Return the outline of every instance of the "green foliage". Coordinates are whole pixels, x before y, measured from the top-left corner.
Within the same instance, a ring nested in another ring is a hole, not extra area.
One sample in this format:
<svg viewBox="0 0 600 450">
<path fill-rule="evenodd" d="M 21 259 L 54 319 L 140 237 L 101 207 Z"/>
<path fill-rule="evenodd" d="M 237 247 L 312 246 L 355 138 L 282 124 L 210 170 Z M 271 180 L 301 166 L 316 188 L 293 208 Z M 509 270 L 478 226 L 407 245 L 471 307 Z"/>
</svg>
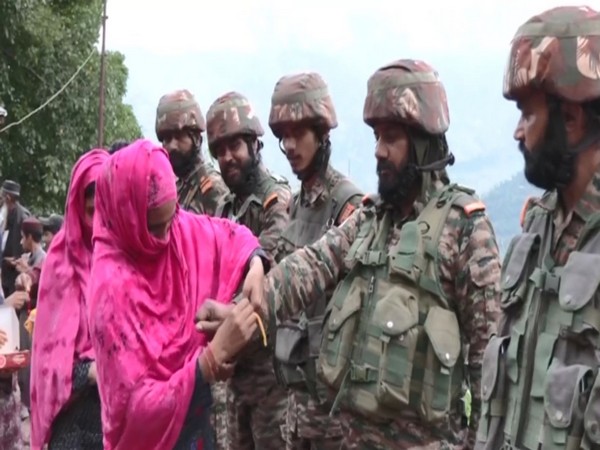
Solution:
<svg viewBox="0 0 600 450">
<path fill-rule="evenodd" d="M 60 96 L 39 112 L 24 122 L 0 134 L 0 178 L 21 182 L 23 203 L 39 214 L 54 211 L 62 211 L 72 165 L 83 153 L 96 146 L 97 142 L 100 55 L 95 46 L 101 24 L 102 0 L 1 0 L 0 5 L 0 81 L 0 103 L 9 111 L 8 123 L 19 119 L 38 107 L 63 86 L 93 51 L 94 55 L 77 77 Z M 117 52 L 108 52 L 106 59 L 105 123 L 105 147 L 118 138 L 133 139 L 141 136 L 141 130 L 130 106 L 123 104 L 128 74 L 123 55 Z"/>
</svg>

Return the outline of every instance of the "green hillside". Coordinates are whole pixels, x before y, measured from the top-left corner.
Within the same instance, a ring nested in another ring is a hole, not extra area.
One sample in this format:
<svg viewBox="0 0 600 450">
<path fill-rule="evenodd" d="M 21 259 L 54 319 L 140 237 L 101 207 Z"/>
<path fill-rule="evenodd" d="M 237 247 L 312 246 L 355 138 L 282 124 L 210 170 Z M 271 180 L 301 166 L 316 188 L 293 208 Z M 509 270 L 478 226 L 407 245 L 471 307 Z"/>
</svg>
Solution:
<svg viewBox="0 0 600 450">
<path fill-rule="evenodd" d="M 540 196 L 542 191 L 534 187 L 527 182 L 522 172 L 519 172 L 507 180 L 502 182 L 489 191 L 486 195 L 482 196 L 487 206 L 487 210 L 493 224 L 502 254 L 510 242 L 511 238 L 520 231 L 519 220 L 521 211 L 524 203 L 529 196 Z"/>
</svg>

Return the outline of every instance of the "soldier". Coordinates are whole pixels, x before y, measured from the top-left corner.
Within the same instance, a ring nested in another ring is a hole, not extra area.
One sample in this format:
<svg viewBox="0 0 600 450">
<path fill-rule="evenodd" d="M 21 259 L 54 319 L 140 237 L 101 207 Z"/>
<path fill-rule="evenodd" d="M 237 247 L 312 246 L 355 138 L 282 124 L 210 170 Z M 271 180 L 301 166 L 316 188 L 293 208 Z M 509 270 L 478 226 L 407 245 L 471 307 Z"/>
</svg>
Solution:
<svg viewBox="0 0 600 450">
<path fill-rule="evenodd" d="M 291 196 L 289 183 L 269 173 L 261 161 L 261 151 L 263 144 L 259 138 L 265 133 L 247 98 L 236 92 L 230 92 L 218 98 L 210 107 L 207 114 L 207 135 L 210 154 L 218 160 L 223 179 L 231 192 L 218 207 L 216 216 L 228 218 L 249 228 L 259 239 L 261 246 L 273 262 L 277 241 L 288 221 L 287 209 Z M 287 398 L 285 390 L 278 385 L 273 369 L 271 350 L 264 348 L 260 342 L 255 342 L 237 362 L 234 374 L 229 383 L 227 406 L 228 443 L 231 450 L 248 449 L 283 449 L 285 445 L 282 434 Z M 225 437 L 219 435 L 218 440 L 223 441 Z"/>
<path fill-rule="evenodd" d="M 318 354 L 317 373 L 330 389 L 333 413 L 339 410 L 344 429 L 344 448 L 373 449 L 458 449 L 473 445 L 480 411 L 481 358 L 498 314 L 500 267 L 497 243 L 484 207 L 471 190 L 449 182 L 445 168 L 454 161 L 445 139 L 449 118 L 445 91 L 436 71 L 423 61 L 399 60 L 382 67 L 370 77 L 364 109 L 364 120 L 375 132 L 379 196 L 365 197 L 362 206 L 339 226 L 331 229 L 315 243 L 297 251 L 273 268 L 267 278 L 265 296 L 271 312 L 282 321 L 315 304 L 326 290 L 338 285 L 327 307 Z M 462 428 L 461 389 L 464 380 L 469 380 L 473 393 L 471 429 Z"/>
<path fill-rule="evenodd" d="M 329 164 L 331 152 L 330 131 L 337 126 L 335 109 L 326 84 L 318 73 L 302 73 L 282 77 L 276 85 L 273 93 L 269 124 L 274 135 L 279 139 L 281 149 L 290 163 L 292 170 L 301 181 L 300 191 L 294 195 L 290 208 L 290 223 L 281 236 L 276 259 L 280 260 L 297 249 L 317 241 L 331 226 L 337 226 L 351 214 L 360 203 L 362 194 L 352 182 Z M 275 367 L 281 384 L 290 389 L 287 419 L 287 450 L 317 449 L 321 450 L 338 449 L 340 445 L 342 430 L 338 420 L 329 417 L 329 410 L 323 405 L 322 386 L 318 385 L 315 374 L 316 353 L 311 353 L 309 343 L 320 339 L 320 329 L 329 292 L 324 294 L 317 303 L 289 320 L 279 323 L 277 330 Z"/>
<path fill-rule="evenodd" d="M 156 122 L 156 130 L 157 138 L 168 152 L 174 172 L 177 177 L 178 200 L 182 208 L 200 214 L 214 215 L 218 202 L 228 191 L 220 175 L 210 163 L 203 160 L 201 151 L 202 137 L 201 133 L 205 131 L 206 125 L 199 105 L 192 94 L 186 90 L 178 90 L 162 96 L 157 107 Z"/>
<path fill-rule="evenodd" d="M 512 240 L 502 269 L 501 300 L 502 316 L 497 335 L 490 340 L 484 356 L 482 391 L 483 411 L 478 432 L 477 448 L 560 449 L 598 448 L 600 441 L 599 311 L 600 259 L 600 63 L 600 13 L 587 7 L 561 7 L 551 9 L 531 18 L 520 27 L 512 41 L 509 61 L 504 80 L 504 97 L 516 102 L 521 114 L 514 134 L 525 161 L 525 176 L 530 183 L 546 191 L 542 197 L 528 200 L 523 208 L 522 223 L 523 233 Z"/>
<path fill-rule="evenodd" d="M 178 201 L 183 209 L 201 214 L 215 215 L 219 202 L 229 191 L 220 175 L 210 163 L 203 160 L 201 151 L 202 133 L 207 127 L 199 105 L 192 94 L 186 90 L 178 90 L 162 96 L 157 107 L 156 126 L 157 137 L 167 151 L 175 174 L 178 178 L 177 183 Z M 217 382 L 212 385 L 213 404 L 211 422 L 217 438 L 217 450 L 225 450 L 229 448 L 226 441 L 227 435 L 226 382 Z"/>
</svg>

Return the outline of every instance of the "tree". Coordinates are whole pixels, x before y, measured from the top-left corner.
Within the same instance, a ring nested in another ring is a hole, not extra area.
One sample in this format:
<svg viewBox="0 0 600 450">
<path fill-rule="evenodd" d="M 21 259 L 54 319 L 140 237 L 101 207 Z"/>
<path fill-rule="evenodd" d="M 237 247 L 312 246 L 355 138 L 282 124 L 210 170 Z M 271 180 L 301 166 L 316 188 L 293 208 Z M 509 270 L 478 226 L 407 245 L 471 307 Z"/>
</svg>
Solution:
<svg viewBox="0 0 600 450">
<path fill-rule="evenodd" d="M 0 102 L 8 111 L 8 123 L 19 119 L 38 107 L 66 84 L 80 66 L 90 58 L 73 82 L 56 98 L 44 108 L 24 122 L 0 134 L 0 177 L 21 182 L 23 202 L 38 214 L 62 210 L 72 166 L 76 159 L 86 151 L 96 146 L 97 132 L 100 55 L 96 47 L 101 23 L 102 7 L 101 0 L 1 0 L 0 5 L 0 53 Z M 106 59 L 105 140 L 107 146 L 116 138 L 132 139 L 142 136 L 141 130 L 130 106 L 123 103 L 128 75 L 123 55 L 117 52 L 108 52 Z"/>
</svg>

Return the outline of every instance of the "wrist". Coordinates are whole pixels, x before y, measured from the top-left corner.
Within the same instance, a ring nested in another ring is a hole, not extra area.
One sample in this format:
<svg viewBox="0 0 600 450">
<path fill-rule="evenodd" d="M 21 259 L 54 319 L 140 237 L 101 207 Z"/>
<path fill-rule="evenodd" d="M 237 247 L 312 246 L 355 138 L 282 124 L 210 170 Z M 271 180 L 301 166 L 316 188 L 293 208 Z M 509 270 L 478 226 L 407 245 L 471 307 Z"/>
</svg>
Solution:
<svg viewBox="0 0 600 450">
<path fill-rule="evenodd" d="M 213 350 L 213 346 L 209 344 L 200 356 L 198 360 L 199 365 L 204 377 L 207 382 L 212 383 L 212 382 L 225 380 L 228 376 L 225 361 L 216 357 Z"/>
<path fill-rule="evenodd" d="M 217 366 L 221 366 L 230 358 L 220 345 L 213 345 L 212 342 L 207 346 Z"/>
<path fill-rule="evenodd" d="M 198 365 L 202 374 L 203 379 L 209 384 L 215 382 L 215 374 L 208 360 L 205 352 L 204 352 L 198 356 Z"/>
</svg>

